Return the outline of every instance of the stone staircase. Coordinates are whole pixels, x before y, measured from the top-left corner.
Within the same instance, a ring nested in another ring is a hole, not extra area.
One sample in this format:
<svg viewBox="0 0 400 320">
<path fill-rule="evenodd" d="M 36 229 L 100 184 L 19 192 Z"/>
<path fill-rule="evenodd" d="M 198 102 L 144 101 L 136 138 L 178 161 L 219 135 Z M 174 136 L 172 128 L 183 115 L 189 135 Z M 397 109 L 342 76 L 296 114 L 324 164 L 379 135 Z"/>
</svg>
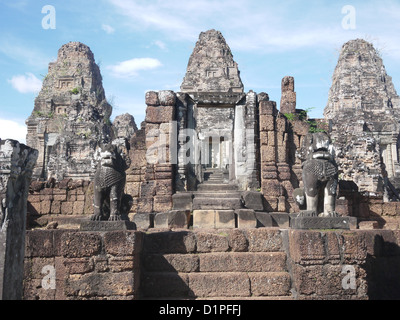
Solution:
<svg viewBox="0 0 400 320">
<path fill-rule="evenodd" d="M 217 169 L 207 169 L 204 173 L 204 182 L 198 185 L 197 191 L 193 192 L 193 210 L 234 210 L 242 207 L 241 198 L 241 194 L 238 190 L 238 186 L 234 184 L 230 184 L 225 180 L 223 172 Z"/>
<path fill-rule="evenodd" d="M 142 256 L 141 291 L 142 295 L 141 299 L 168 299 L 229 300 L 233 299 L 248 300 L 266 299 L 271 300 L 281 300 L 292 299 L 291 286 L 291 279 L 287 266 L 287 256 L 284 248 L 281 231 L 277 228 L 262 228 L 260 229 L 230 229 L 186 231 L 176 231 L 149 233 L 145 235 Z"/>
</svg>

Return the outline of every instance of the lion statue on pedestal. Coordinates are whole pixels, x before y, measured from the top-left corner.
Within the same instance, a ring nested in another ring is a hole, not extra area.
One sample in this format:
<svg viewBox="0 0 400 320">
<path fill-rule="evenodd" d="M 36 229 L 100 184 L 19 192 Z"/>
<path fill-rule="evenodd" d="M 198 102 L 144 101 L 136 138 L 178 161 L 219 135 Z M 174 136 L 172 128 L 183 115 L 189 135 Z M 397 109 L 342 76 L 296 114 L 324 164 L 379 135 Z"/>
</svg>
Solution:
<svg viewBox="0 0 400 320">
<path fill-rule="evenodd" d="M 104 220 L 113 221 L 124 220 L 128 219 L 122 213 L 121 206 L 126 180 L 125 170 L 127 170 L 129 166 L 129 161 L 115 145 L 109 144 L 104 147 L 100 153 L 100 158 L 94 179 L 94 213 L 90 219 L 95 221 Z"/>
<path fill-rule="evenodd" d="M 301 211 L 299 216 L 309 216 L 332 217 L 338 216 L 335 211 L 336 191 L 338 183 L 338 167 L 334 159 L 334 153 L 333 146 L 329 137 L 325 132 L 318 132 L 316 133 L 310 133 L 305 136 L 300 150 L 298 150 L 297 155 L 303 161 L 302 166 L 302 176 L 304 189 L 296 189 L 293 194 L 295 200 L 301 209 L 301 205 L 306 206 L 306 211 Z"/>
</svg>

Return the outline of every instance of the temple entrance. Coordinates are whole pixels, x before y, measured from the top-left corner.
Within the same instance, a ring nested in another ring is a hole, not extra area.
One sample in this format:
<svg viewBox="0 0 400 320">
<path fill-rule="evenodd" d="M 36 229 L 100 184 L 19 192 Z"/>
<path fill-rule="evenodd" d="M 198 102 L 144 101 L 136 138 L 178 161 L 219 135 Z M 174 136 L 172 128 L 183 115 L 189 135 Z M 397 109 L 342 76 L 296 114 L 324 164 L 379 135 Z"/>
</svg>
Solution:
<svg viewBox="0 0 400 320">
<path fill-rule="evenodd" d="M 205 167 L 208 168 L 221 169 L 225 169 L 226 165 L 226 147 L 225 138 L 223 137 L 209 137 L 208 146 L 208 151 L 207 149 L 208 154 L 206 163 L 204 163 Z"/>
</svg>

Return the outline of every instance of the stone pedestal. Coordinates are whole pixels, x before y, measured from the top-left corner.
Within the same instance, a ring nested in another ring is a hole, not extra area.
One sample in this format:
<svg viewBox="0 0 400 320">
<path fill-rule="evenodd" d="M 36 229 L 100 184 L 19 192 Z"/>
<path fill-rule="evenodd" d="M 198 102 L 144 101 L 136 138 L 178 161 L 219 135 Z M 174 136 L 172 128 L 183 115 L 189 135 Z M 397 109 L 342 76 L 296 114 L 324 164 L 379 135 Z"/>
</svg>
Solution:
<svg viewBox="0 0 400 320">
<path fill-rule="evenodd" d="M 357 218 L 353 217 L 294 217 L 290 219 L 290 227 L 293 229 L 302 229 L 306 230 L 315 229 L 343 229 L 348 230 L 357 228 Z"/>
<path fill-rule="evenodd" d="M 129 230 L 136 230 L 136 224 L 133 222 L 124 220 L 116 221 L 96 221 L 86 220 L 88 221 L 83 221 L 80 225 L 80 231 L 108 231 Z"/>
</svg>

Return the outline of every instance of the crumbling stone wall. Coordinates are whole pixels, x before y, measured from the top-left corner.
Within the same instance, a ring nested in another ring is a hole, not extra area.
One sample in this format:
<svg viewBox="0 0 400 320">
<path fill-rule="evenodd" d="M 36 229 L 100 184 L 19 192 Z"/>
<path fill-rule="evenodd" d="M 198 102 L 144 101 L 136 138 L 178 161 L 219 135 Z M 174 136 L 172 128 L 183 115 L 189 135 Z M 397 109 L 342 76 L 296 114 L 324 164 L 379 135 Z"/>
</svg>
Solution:
<svg viewBox="0 0 400 320">
<path fill-rule="evenodd" d="M 400 295 L 400 278 L 397 271 L 400 261 L 400 231 L 375 231 L 371 230 L 333 231 L 317 231 L 289 230 L 288 234 L 292 282 L 297 299 L 347 299 L 361 300 L 368 299 L 398 299 Z"/>
<path fill-rule="evenodd" d="M 24 294 L 24 300 L 82 300 L 89 299 L 124 300 L 137 298 L 139 286 L 140 268 L 140 254 L 142 247 L 142 233 L 134 231 L 86 232 L 77 232 L 69 230 L 36 230 L 27 232 L 25 263 Z"/>
<path fill-rule="evenodd" d="M 65 179 L 59 182 L 51 181 L 46 182 L 42 181 L 32 181 L 29 189 L 28 200 L 28 228 L 43 227 L 54 221 L 58 221 L 59 224 L 74 224 L 79 223 L 79 219 L 74 220 L 74 218 L 82 218 L 86 215 L 93 214 L 93 182 L 82 180 Z"/>
<path fill-rule="evenodd" d="M 308 133 L 309 125 L 304 121 L 294 118 L 290 121 L 280 112 L 276 108 L 276 103 L 273 101 L 261 101 L 259 105 L 259 119 L 261 159 L 261 190 L 267 202 L 267 211 L 276 212 L 294 212 L 298 209 L 292 198 L 293 190 L 301 185 L 301 161 L 295 157 L 295 151 L 301 146 L 302 138 Z"/>
<path fill-rule="evenodd" d="M 139 231 L 87 232 L 61 230 L 39 230 L 27 232 L 24 291 L 24 299 L 113 299 L 117 300 L 166 298 L 183 299 L 230 299 L 234 298 L 249 299 L 351 299 L 355 300 L 376 299 L 398 299 L 400 295 L 400 278 L 398 272 L 400 260 L 400 231 L 382 230 L 309 231 L 272 228 L 258 228 L 260 229 L 182 230 L 144 233 Z M 56 283 L 52 288 L 51 278 Z"/>
<path fill-rule="evenodd" d="M 167 211 L 172 208 L 172 195 L 174 192 L 174 172 L 175 168 L 171 157 L 177 157 L 176 150 L 171 150 L 171 146 L 174 140 L 172 123 L 175 119 L 175 110 L 176 96 L 174 92 L 170 91 L 150 91 L 146 93 L 146 105 L 147 105 L 145 122 L 142 124 L 141 129 L 134 134 L 130 142 L 131 149 L 130 154 L 132 165 L 127 171 L 126 193 L 133 197 L 132 213 L 147 213 Z"/>
</svg>

